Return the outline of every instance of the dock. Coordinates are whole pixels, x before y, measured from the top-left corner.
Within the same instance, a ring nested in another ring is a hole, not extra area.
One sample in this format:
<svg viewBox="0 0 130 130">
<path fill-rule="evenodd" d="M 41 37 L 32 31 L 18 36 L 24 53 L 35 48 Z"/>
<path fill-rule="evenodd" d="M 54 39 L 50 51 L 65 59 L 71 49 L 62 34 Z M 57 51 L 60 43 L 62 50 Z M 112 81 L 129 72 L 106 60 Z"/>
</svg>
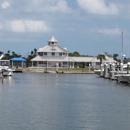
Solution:
<svg viewBox="0 0 130 130">
<path fill-rule="evenodd" d="M 23 71 L 24 70 L 20 68 L 19 69 L 15 69 L 14 68 L 13 73 L 22 73 Z"/>
</svg>

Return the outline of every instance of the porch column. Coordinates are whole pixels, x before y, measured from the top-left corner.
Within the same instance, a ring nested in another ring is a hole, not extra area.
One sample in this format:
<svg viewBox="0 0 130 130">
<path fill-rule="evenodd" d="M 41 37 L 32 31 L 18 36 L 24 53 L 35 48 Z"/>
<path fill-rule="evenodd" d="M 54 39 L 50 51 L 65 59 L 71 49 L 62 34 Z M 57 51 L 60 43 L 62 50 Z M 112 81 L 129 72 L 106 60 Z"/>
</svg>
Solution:
<svg viewBox="0 0 130 130">
<path fill-rule="evenodd" d="M 74 68 L 74 62 L 72 62 L 72 68 Z"/>
<path fill-rule="evenodd" d="M 39 61 L 37 61 L 37 67 L 39 67 Z"/>
<path fill-rule="evenodd" d="M 32 68 L 33 66 L 33 60 L 32 62 Z"/>
<path fill-rule="evenodd" d="M 22 62 L 22 69 L 23 67 L 23 60 Z"/>
<path fill-rule="evenodd" d="M 77 68 L 79 68 L 78 63 L 77 61 L 76 65 L 77 63 L 76 67 L 77 65 Z"/>
<path fill-rule="evenodd" d="M 71 62 L 69 62 L 70 64 L 70 69 L 71 67 Z"/>
</svg>

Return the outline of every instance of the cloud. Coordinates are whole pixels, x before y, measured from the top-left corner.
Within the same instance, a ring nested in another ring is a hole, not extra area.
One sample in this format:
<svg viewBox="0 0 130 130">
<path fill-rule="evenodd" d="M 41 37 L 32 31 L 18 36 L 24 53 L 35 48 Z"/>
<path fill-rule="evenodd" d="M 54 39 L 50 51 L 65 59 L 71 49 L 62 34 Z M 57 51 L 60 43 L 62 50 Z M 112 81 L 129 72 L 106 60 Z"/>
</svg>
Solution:
<svg viewBox="0 0 130 130">
<path fill-rule="evenodd" d="M 0 30 L 4 29 L 3 28 L 3 24 L 1 22 L 0 24 Z"/>
<path fill-rule="evenodd" d="M 115 4 L 113 3 L 106 4 L 104 0 L 77 0 L 78 5 L 83 9 L 89 13 L 92 14 L 108 15 L 114 15 L 118 14 L 119 10 Z"/>
<path fill-rule="evenodd" d="M 10 3 L 9 3 L 5 1 L 5 2 L 2 3 L 1 6 L 4 10 L 5 9 L 9 7 L 10 7 Z"/>
<path fill-rule="evenodd" d="M 117 35 L 121 34 L 122 31 L 118 28 L 106 28 L 102 29 L 97 29 L 96 32 L 106 35 Z"/>
<path fill-rule="evenodd" d="M 44 21 L 40 21 L 26 20 L 15 20 L 13 21 L 9 21 L 2 24 L 3 23 L 0 23 L 0 27 L 1 31 L 2 29 L 7 31 L 16 32 L 22 33 L 23 32 L 29 32 L 33 33 L 40 32 L 49 32 L 50 30 L 49 28 Z"/>
<path fill-rule="evenodd" d="M 66 13 L 70 12 L 70 9 L 67 4 L 66 0 L 30 0 L 27 5 L 26 7 L 26 11 L 30 11 L 29 12 L 33 11 L 44 12 L 44 11 L 51 12 L 55 12 Z"/>
</svg>

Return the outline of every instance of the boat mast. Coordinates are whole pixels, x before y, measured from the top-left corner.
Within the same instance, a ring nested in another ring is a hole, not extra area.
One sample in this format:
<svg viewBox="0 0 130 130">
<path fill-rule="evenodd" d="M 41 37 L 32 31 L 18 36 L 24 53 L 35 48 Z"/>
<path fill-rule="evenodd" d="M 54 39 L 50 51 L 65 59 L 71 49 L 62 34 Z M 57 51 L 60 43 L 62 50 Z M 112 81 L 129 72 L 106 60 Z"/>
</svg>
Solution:
<svg viewBox="0 0 130 130">
<path fill-rule="evenodd" d="M 121 58 L 121 63 L 123 63 L 123 31 L 122 33 L 122 48 L 121 57 L 122 59 Z"/>
</svg>

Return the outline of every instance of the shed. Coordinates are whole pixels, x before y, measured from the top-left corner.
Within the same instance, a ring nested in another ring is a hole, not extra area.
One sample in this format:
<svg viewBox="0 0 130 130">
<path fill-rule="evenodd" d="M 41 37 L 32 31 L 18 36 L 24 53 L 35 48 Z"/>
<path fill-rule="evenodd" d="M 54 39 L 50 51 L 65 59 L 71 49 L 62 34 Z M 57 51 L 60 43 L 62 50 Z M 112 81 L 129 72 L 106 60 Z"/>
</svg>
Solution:
<svg viewBox="0 0 130 130">
<path fill-rule="evenodd" d="M 18 57 L 10 59 L 10 61 L 17 62 L 26 62 L 26 60 L 25 59 L 20 57 Z"/>
<path fill-rule="evenodd" d="M 12 68 L 14 66 L 13 63 L 14 62 L 21 62 L 22 64 L 22 69 L 23 67 L 23 63 L 27 61 L 23 58 L 21 57 L 16 57 L 9 60 L 12 62 Z"/>
</svg>

